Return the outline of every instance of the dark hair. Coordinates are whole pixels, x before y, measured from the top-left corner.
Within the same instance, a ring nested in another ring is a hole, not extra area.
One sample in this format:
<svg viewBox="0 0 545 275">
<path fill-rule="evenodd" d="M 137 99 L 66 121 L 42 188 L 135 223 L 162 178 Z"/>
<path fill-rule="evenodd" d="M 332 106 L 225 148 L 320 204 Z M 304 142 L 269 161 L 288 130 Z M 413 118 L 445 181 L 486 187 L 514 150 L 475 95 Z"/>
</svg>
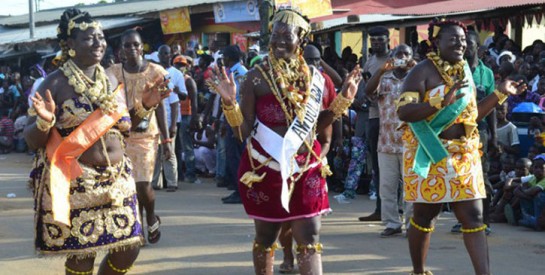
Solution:
<svg viewBox="0 0 545 275">
<path fill-rule="evenodd" d="M 452 26 L 456 26 L 461 27 L 466 35 L 467 35 L 468 32 L 466 27 L 462 22 L 455 20 L 450 19 L 446 20 L 441 20 L 436 18 L 432 20 L 429 24 L 428 29 L 428 39 L 433 42 L 439 35 L 443 30 L 446 27 Z M 434 37 L 434 28 L 436 27 L 440 27 L 440 31 Z M 435 45 L 432 44 L 432 45 L 435 50 Z"/>
<path fill-rule="evenodd" d="M 214 63 L 214 58 L 211 56 L 207 54 L 204 54 L 199 57 L 205 62 L 207 68 L 213 61 Z"/>
<path fill-rule="evenodd" d="M 223 56 L 228 58 L 232 61 L 238 62 L 239 61 L 240 61 L 242 55 L 241 51 L 237 45 L 228 45 L 230 46 L 226 46 L 223 50 Z"/>
<path fill-rule="evenodd" d="M 136 35 L 137 36 L 141 39 L 141 36 L 139 32 L 135 29 L 128 29 L 124 31 L 123 31 L 120 36 L 120 38 L 121 42 L 123 40 L 127 37 L 132 35 Z"/>
<path fill-rule="evenodd" d="M 476 31 L 472 30 L 468 30 L 467 34 L 466 34 L 468 39 L 470 36 L 474 38 L 477 43 L 477 44 L 479 47 L 481 43 L 480 42 L 479 36 Z"/>
<path fill-rule="evenodd" d="M 68 60 L 68 52 L 69 48 L 66 44 L 66 40 L 74 37 L 74 33 L 72 30 L 69 36 L 68 32 L 70 20 L 77 24 L 85 22 L 87 23 L 91 23 L 95 21 L 92 17 L 88 12 L 84 12 L 76 8 L 69 8 L 64 11 L 60 18 L 60 19 L 57 31 L 57 37 L 62 53 L 62 57 L 58 64 L 62 64 Z"/>
</svg>

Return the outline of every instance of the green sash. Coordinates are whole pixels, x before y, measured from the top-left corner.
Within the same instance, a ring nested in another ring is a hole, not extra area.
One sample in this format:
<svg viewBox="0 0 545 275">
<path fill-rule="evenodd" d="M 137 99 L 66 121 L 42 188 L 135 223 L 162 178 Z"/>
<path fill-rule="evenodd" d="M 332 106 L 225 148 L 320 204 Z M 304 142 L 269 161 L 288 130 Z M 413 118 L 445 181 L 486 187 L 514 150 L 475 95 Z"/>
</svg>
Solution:
<svg viewBox="0 0 545 275">
<path fill-rule="evenodd" d="M 437 136 L 443 131 L 445 127 L 451 124 L 467 106 L 473 93 L 473 82 L 472 73 L 467 64 L 464 66 L 465 78 L 469 82 L 468 86 L 457 91 L 456 94 L 464 93 L 464 96 L 451 105 L 445 107 L 438 111 L 433 119 L 428 122 L 424 119 L 420 121 L 409 123 L 411 129 L 419 143 L 417 149 L 413 165 L 413 171 L 418 175 L 424 178 L 427 178 L 432 162 L 437 163 L 448 156 L 448 153 Z"/>
</svg>

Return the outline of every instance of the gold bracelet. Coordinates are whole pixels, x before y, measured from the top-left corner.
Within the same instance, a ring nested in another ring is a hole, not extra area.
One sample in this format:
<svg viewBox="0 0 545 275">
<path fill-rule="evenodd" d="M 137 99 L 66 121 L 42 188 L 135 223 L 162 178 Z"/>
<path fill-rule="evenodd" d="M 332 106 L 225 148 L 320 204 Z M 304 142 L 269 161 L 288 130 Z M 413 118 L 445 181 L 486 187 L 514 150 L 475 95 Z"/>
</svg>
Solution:
<svg viewBox="0 0 545 275">
<path fill-rule="evenodd" d="M 402 93 L 396 103 L 396 110 L 405 105 L 413 103 L 418 103 L 420 95 L 419 92 L 414 92 L 409 91 Z"/>
<path fill-rule="evenodd" d="M 494 93 L 498 98 L 498 104 L 502 104 L 507 100 L 508 96 L 508 95 L 505 94 L 496 89 L 495 91 L 494 89 Z"/>
<path fill-rule="evenodd" d="M 335 98 L 329 107 L 328 110 L 334 113 L 334 118 L 335 120 L 342 116 L 350 106 L 352 104 L 353 100 L 354 99 L 348 99 L 342 95 L 342 93 Z"/>
<path fill-rule="evenodd" d="M 28 115 L 32 117 L 33 116 L 37 116 L 37 114 L 35 109 L 33 106 L 27 109 L 29 110 L 27 111 Z"/>
<path fill-rule="evenodd" d="M 154 112 L 157 107 L 157 106 L 152 107 L 149 109 L 145 109 L 145 108 L 142 104 L 141 106 L 135 107 L 135 113 L 138 117 L 142 118 L 146 118 L 147 117 L 153 112 Z"/>
<path fill-rule="evenodd" d="M 226 119 L 228 123 L 231 127 L 240 127 L 242 124 L 244 119 L 238 103 L 236 102 L 232 105 L 225 105 L 222 99 L 222 108 Z"/>
<path fill-rule="evenodd" d="M 36 120 L 36 125 L 39 130 L 43 132 L 47 132 L 55 125 L 56 121 L 56 119 L 54 115 L 53 118 L 51 122 L 49 122 L 43 119 L 39 116 L 38 116 Z"/>
<path fill-rule="evenodd" d="M 430 106 L 435 108 L 439 110 L 443 107 L 442 106 L 443 97 L 436 95 L 437 96 L 430 97 L 428 102 Z"/>
</svg>

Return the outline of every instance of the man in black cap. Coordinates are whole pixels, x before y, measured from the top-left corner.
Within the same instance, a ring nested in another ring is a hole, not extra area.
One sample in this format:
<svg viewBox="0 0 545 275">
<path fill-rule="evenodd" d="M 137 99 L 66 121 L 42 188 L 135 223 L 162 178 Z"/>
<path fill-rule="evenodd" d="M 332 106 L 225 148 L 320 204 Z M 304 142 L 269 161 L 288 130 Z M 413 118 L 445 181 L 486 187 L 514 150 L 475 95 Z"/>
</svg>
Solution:
<svg viewBox="0 0 545 275">
<path fill-rule="evenodd" d="M 366 135 L 367 145 L 371 158 L 373 173 L 373 177 L 372 181 L 376 188 L 376 209 L 371 215 L 359 218 L 360 221 L 381 221 L 381 204 L 379 182 L 379 173 L 377 147 L 379 134 L 378 130 L 380 125 L 379 118 L 379 112 L 376 101 L 376 98 L 369 98 L 369 119 L 366 128 Z M 372 54 L 364 65 L 362 71 L 364 73 L 369 73 L 372 75 L 378 71 L 388 59 L 390 54 L 389 43 L 389 30 L 383 26 L 377 26 L 369 29 L 369 34 L 371 46 Z M 364 93 L 364 89 L 359 89 L 357 93 Z M 356 95 L 357 99 L 360 95 Z"/>
</svg>

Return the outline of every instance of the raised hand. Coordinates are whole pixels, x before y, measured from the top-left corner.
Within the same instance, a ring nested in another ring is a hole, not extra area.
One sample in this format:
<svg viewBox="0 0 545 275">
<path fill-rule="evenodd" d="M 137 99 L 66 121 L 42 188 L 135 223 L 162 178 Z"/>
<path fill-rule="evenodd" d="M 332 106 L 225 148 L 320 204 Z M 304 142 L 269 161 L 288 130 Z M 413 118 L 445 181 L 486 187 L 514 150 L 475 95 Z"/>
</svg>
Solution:
<svg viewBox="0 0 545 275">
<path fill-rule="evenodd" d="M 498 90 L 503 93 L 507 95 L 517 95 L 522 93 L 527 90 L 527 87 L 526 82 L 525 84 L 523 80 L 516 81 L 510 80 L 505 80 L 498 86 Z"/>
<path fill-rule="evenodd" d="M 211 89 L 220 95 L 223 101 L 227 105 L 233 105 L 236 101 L 236 86 L 233 74 L 228 77 L 224 68 L 222 67 L 221 69 L 215 68 L 213 80 L 209 79 L 206 81 L 206 85 Z"/>
<path fill-rule="evenodd" d="M 452 104 L 465 95 L 462 93 L 456 95 L 456 92 L 460 89 L 468 86 L 469 84 L 467 80 L 457 80 L 453 86 L 452 86 L 447 94 L 446 93 L 442 102 L 442 106 L 445 107 Z"/>
<path fill-rule="evenodd" d="M 395 69 L 396 68 L 394 64 L 394 60 L 393 58 L 389 58 L 383 65 L 381 69 L 383 72 L 387 72 Z"/>
<path fill-rule="evenodd" d="M 170 92 L 173 92 L 168 87 L 169 80 L 164 78 L 161 76 L 154 81 L 150 83 L 146 83 L 144 91 L 142 95 L 142 103 L 145 109 L 149 109 L 159 104 L 161 100 L 169 96 Z"/>
<path fill-rule="evenodd" d="M 45 95 L 45 99 L 38 93 L 35 94 L 35 96 L 31 97 L 31 99 L 33 103 L 33 107 L 39 117 L 48 122 L 49 122 L 53 121 L 53 117 L 55 116 L 56 105 L 52 97 L 50 90 L 46 90 Z"/>
<path fill-rule="evenodd" d="M 343 85 L 341 94 L 346 98 L 348 99 L 352 99 L 355 97 L 359 83 L 362 79 L 361 70 L 359 66 L 358 64 L 350 73 L 346 78 Z"/>
</svg>

